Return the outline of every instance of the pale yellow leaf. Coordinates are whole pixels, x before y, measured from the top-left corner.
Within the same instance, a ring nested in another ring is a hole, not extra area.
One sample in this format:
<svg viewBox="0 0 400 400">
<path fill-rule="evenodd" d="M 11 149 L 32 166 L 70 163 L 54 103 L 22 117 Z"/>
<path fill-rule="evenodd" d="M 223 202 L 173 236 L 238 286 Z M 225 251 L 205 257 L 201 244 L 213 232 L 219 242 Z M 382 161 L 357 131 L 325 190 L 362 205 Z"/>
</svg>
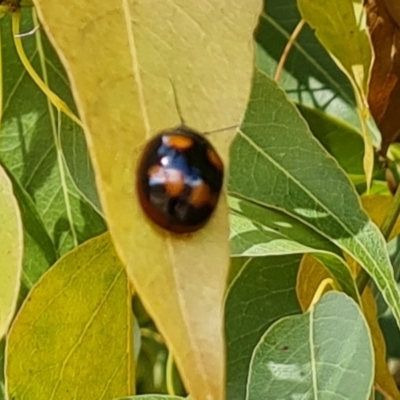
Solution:
<svg viewBox="0 0 400 400">
<path fill-rule="evenodd" d="M 223 195 L 215 214 L 205 228 L 193 235 L 174 236 L 156 227 L 146 219 L 136 199 L 135 186 L 137 160 L 147 140 L 160 130 L 176 126 L 181 123 L 173 92 L 174 87 L 183 118 L 187 125 L 201 132 L 210 131 L 238 125 L 243 115 L 250 90 L 253 67 L 253 34 L 262 6 L 262 0 L 195 0 L 134 0 L 74 2 L 59 0 L 35 0 L 41 22 L 62 59 L 72 84 L 79 112 L 86 127 L 85 131 L 93 161 L 101 200 L 116 247 L 125 263 L 134 286 L 172 351 L 188 390 L 194 400 L 222 400 L 224 396 L 223 300 L 229 264 L 229 243 L 228 208 Z M 208 136 L 225 160 L 235 128 Z"/>
<path fill-rule="evenodd" d="M 14 196 L 11 183 L 2 167 L 0 165 L 0 224 L 1 228 L 0 233 L 0 328 L 0 338 L 6 333 L 15 311 L 20 285 L 20 281 L 22 269 L 23 245 L 23 231 L 21 217 L 17 202 Z"/>
<path fill-rule="evenodd" d="M 299 9 L 304 19 L 315 31 L 316 36 L 333 58 L 337 64 L 348 77 L 353 86 L 358 110 L 361 128 L 365 146 L 364 161 L 364 168 L 366 175 L 367 187 L 371 184 L 374 162 L 374 155 L 373 142 L 375 132 L 367 101 L 369 81 L 373 55 L 371 44 L 366 27 L 366 17 L 361 0 L 337 0 L 333 1 L 317 0 L 298 0 Z"/>
</svg>

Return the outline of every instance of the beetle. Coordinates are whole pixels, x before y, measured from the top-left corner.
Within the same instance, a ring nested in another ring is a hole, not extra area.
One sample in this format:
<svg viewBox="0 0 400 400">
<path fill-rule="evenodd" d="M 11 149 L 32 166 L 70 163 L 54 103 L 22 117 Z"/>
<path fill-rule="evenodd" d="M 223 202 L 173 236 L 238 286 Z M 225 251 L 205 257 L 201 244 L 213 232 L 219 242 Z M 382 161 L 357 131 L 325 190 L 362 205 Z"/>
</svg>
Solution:
<svg viewBox="0 0 400 400">
<path fill-rule="evenodd" d="M 146 145 L 139 159 L 137 175 L 137 193 L 142 209 L 149 219 L 159 226 L 173 233 L 188 233 L 195 232 L 206 224 L 216 207 L 223 186 L 224 168 L 222 160 L 212 145 L 204 136 L 188 127 L 182 125 L 176 128 L 159 132 Z"/>
</svg>

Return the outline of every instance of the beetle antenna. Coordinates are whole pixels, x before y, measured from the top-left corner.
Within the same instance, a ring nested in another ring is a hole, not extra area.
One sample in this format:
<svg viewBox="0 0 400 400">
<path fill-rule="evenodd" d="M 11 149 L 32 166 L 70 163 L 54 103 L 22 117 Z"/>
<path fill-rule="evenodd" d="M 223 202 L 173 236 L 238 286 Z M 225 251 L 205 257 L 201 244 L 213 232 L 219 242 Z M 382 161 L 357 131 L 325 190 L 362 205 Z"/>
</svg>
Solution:
<svg viewBox="0 0 400 400">
<path fill-rule="evenodd" d="M 233 128 L 237 128 L 241 125 L 239 124 L 234 124 L 236 125 L 227 126 L 229 127 L 219 128 L 215 129 L 215 130 L 204 132 L 204 135 L 206 135 L 222 131 L 228 130 Z"/>
<path fill-rule="evenodd" d="M 169 79 L 172 89 L 174 97 L 175 104 L 180 121 L 181 126 L 185 126 L 186 125 L 182 114 L 182 110 L 180 105 L 175 87 L 171 79 Z"/>
<path fill-rule="evenodd" d="M 177 92 L 175 87 L 171 79 L 169 79 L 173 93 L 176 107 L 180 120 L 181 126 L 186 126 L 183 116 L 181 106 L 179 102 Z M 237 125 L 233 125 L 226 127 L 222 128 L 218 128 L 214 130 L 205 132 L 204 131 L 203 135 L 206 135 L 222 131 L 228 130 L 233 128 L 237 128 L 241 125 L 239 124 L 235 124 Z"/>
</svg>

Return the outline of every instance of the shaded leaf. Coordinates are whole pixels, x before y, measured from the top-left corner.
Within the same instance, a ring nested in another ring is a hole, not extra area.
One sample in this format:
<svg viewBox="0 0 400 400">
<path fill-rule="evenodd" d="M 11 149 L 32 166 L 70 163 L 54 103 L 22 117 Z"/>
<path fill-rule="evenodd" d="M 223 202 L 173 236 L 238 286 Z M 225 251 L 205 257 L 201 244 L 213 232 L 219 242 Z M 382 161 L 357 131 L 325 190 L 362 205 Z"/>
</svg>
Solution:
<svg viewBox="0 0 400 400">
<path fill-rule="evenodd" d="M 363 159 L 364 147 L 362 138 L 357 130 L 356 130 L 342 121 L 323 112 L 302 105 L 298 105 L 298 109 L 307 122 L 313 134 L 330 154 L 337 160 L 339 164 L 354 181 L 363 179 L 365 183 L 365 176 L 363 168 Z"/>
<path fill-rule="evenodd" d="M 160 130 L 173 127 L 181 123 L 173 90 L 174 88 L 184 122 L 201 132 L 230 127 L 240 122 L 247 100 L 253 66 L 253 33 L 261 7 L 261 0 L 241 1 L 214 0 L 210 2 L 184 1 L 164 2 L 144 0 L 132 2 L 105 2 L 100 0 L 75 4 L 59 0 L 35 0 L 40 19 L 62 58 L 73 86 L 80 115 L 84 123 L 103 208 L 114 241 L 138 293 L 173 353 L 188 390 L 194 399 L 212 398 L 218 400 L 223 398 L 224 365 L 222 328 L 224 295 L 229 263 L 227 204 L 223 198 L 211 222 L 196 235 L 177 237 L 161 230 L 149 222 L 141 209 L 134 192 L 136 163 L 146 141 Z M 210 137 L 222 155 L 226 154 L 234 128 Z M 74 14 L 71 24 L 65 24 L 65 15 Z"/>
<path fill-rule="evenodd" d="M 22 269 L 23 245 L 23 229 L 20 211 L 12 189 L 12 185 L 3 168 L 0 165 L 0 224 L 1 228 L 0 233 L 0 263 L 1 267 L 0 284 L 0 340 L 7 331 L 15 311 L 17 302 L 20 285 L 20 280 Z"/>
<path fill-rule="evenodd" d="M 166 363 L 168 355 L 168 351 L 163 343 L 157 342 L 146 335 L 141 338 L 141 346 L 136 371 L 136 390 L 138 394 L 149 393 L 166 393 Z M 143 327 L 142 329 L 142 335 L 143 333 Z"/>
<path fill-rule="evenodd" d="M 24 253 L 23 262 L 22 289 L 23 298 L 26 294 L 49 267 L 55 262 L 58 256 L 55 247 L 31 198 L 10 172 L 9 176 L 12 182 L 14 192 L 19 204 L 24 230 Z"/>
<path fill-rule="evenodd" d="M 327 113 L 298 104 L 297 106 L 300 112 L 307 122 L 313 135 L 317 138 L 324 147 L 338 162 L 350 178 L 355 186 L 359 194 L 364 194 L 367 190 L 367 184 L 363 165 L 364 145 L 362 137 L 358 131 L 336 117 L 329 116 Z M 375 156 L 373 175 L 373 180 L 368 194 L 390 194 L 386 182 L 386 171 L 381 159 Z"/>
<path fill-rule="evenodd" d="M 399 27 L 400 27 L 400 7 L 399 3 L 389 0 L 384 0 L 384 2 L 388 10 L 390 15 Z"/>
<path fill-rule="evenodd" d="M 368 26 L 370 33 L 375 56 L 371 72 L 371 78 L 369 86 L 369 93 L 368 100 L 372 114 L 376 120 L 382 134 L 382 153 L 386 154 L 387 147 L 391 143 L 398 140 L 399 136 L 398 110 L 400 105 L 400 60 L 399 56 L 400 46 L 400 24 L 395 22 L 388 9 L 389 4 L 394 8 L 398 8 L 397 1 L 373 0 L 366 1 L 366 7 L 368 18 Z"/>
<path fill-rule="evenodd" d="M 72 179 L 77 189 L 101 216 L 102 214 L 102 210 L 95 184 L 95 180 L 94 173 L 83 132 L 76 124 L 73 124 L 71 120 L 64 122 L 72 127 L 71 128 L 62 130 L 60 140 L 63 152 L 64 158 Z"/>
<path fill-rule="evenodd" d="M 372 386 L 374 361 L 370 335 L 364 317 L 355 303 L 343 293 L 331 292 L 325 295 L 316 306 L 312 307 L 307 314 L 283 318 L 272 325 L 262 338 L 255 349 L 252 358 L 246 399 L 253 400 L 264 398 L 279 398 L 296 397 L 304 399 L 333 398 L 364 400 L 368 398 Z"/>
<path fill-rule="evenodd" d="M 21 63 L 16 53 L 11 30 L 11 16 L 6 16 L 1 22 L 3 86 L 3 103 L 0 142 L 0 159 L 7 168 L 32 199 L 58 254 L 62 254 L 89 238 L 104 232 L 105 225 L 102 219 L 76 189 L 65 164 L 60 143 L 60 136 L 69 134 L 78 129 L 51 106 L 46 97 L 32 80 Z M 27 55 L 36 71 L 41 75 L 47 84 L 56 92 L 74 109 L 69 84 L 65 76 L 64 70 L 41 28 L 35 35 L 24 38 L 23 43 Z M 33 8 L 22 10 L 22 22 L 21 31 L 28 31 L 38 23 Z"/>
<path fill-rule="evenodd" d="M 9 398 L 24 399 L 71 399 L 71 394 L 76 398 L 88 399 L 110 398 L 132 394 L 133 379 L 133 330 L 129 288 L 125 272 L 114 250 L 108 235 L 104 235 L 87 242 L 58 261 L 42 278 L 30 293 L 15 320 L 8 337 L 6 355 L 6 372 Z"/>
<path fill-rule="evenodd" d="M 297 111 L 277 86 L 262 73 L 257 73 L 249 106 L 244 122 L 232 146 L 232 155 L 230 189 L 232 195 L 255 203 L 262 207 L 278 209 L 307 225 L 348 253 L 372 276 L 396 316 L 396 320 L 400 323 L 400 293 L 395 283 L 385 242 L 377 227 L 367 217 L 349 180 L 333 159 L 323 149 L 311 134 Z"/>
<path fill-rule="evenodd" d="M 353 89 L 350 82 L 315 36 L 314 32 L 306 24 L 291 49 L 285 64 L 283 72 L 279 83 L 285 90 L 292 100 L 312 108 L 318 109 L 345 121 L 356 130 L 360 130 L 360 122 L 357 114 L 356 103 Z M 297 0 L 267 0 L 265 4 L 265 11 L 261 19 L 256 38 L 258 44 L 257 61 L 257 66 L 271 77 L 275 75 L 277 65 L 290 36 L 301 19 L 297 6 Z"/>
<path fill-rule="evenodd" d="M 290 256 L 276 256 L 247 259 L 240 272 L 232 282 L 229 288 L 225 306 L 225 327 L 227 347 L 227 400 L 240 400 L 245 398 L 248 370 L 253 349 L 267 328 L 274 322 L 284 316 L 295 314 L 301 311 L 297 300 L 295 291 L 297 272 L 301 256 L 297 255 Z"/>
</svg>

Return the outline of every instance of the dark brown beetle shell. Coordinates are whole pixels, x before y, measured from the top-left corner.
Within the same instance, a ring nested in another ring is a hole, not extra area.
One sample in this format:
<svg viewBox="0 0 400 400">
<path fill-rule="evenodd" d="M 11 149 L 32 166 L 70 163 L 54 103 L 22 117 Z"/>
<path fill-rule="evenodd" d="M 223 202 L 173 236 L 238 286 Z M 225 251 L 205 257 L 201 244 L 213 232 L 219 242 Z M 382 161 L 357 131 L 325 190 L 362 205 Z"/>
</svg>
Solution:
<svg viewBox="0 0 400 400">
<path fill-rule="evenodd" d="M 189 233 L 200 229 L 209 219 L 216 207 L 223 183 L 223 164 L 221 159 L 207 139 L 200 134 L 183 126 L 178 128 L 161 132 L 150 140 L 142 153 L 138 166 L 137 191 L 140 203 L 145 214 L 155 223 L 166 230 L 176 233 Z"/>
</svg>

